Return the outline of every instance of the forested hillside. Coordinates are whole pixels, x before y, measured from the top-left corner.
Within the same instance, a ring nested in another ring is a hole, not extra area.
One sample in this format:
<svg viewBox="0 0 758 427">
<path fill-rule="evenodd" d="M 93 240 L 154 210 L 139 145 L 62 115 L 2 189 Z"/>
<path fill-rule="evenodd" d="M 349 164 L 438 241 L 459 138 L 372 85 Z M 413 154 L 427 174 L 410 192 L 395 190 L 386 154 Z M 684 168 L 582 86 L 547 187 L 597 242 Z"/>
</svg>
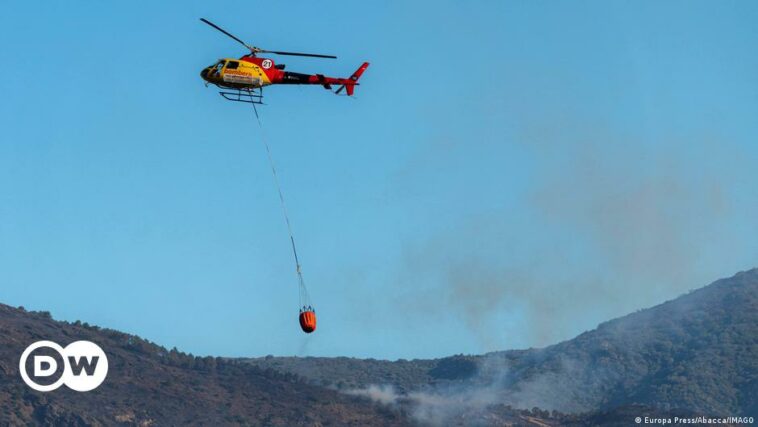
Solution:
<svg viewBox="0 0 758 427">
<path fill-rule="evenodd" d="M 385 361 L 338 358 L 280 358 L 270 357 L 248 360 L 251 364 L 309 377 L 314 383 L 345 390 L 366 388 L 370 385 L 389 386 L 400 396 L 419 391 L 447 396 L 467 396 L 486 390 L 492 401 L 523 408 L 537 407 L 568 412 L 607 410 L 626 405 L 641 404 L 666 410 L 683 409 L 718 415 L 758 414 L 758 268 L 716 282 L 671 301 L 605 323 L 572 339 L 546 348 L 498 352 L 480 356 L 457 356 L 433 360 Z"/>
</svg>

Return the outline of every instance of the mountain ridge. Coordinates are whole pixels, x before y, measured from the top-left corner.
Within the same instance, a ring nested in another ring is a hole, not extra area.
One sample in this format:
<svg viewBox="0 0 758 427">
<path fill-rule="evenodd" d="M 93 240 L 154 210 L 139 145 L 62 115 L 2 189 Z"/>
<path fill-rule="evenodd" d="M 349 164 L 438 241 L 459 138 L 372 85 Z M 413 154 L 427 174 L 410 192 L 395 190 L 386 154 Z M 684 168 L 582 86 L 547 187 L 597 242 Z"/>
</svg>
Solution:
<svg viewBox="0 0 758 427">
<path fill-rule="evenodd" d="M 758 413 L 758 269 L 751 269 L 717 281 L 671 300 L 603 323 L 573 338 L 544 348 L 501 351 L 471 356 L 458 355 L 439 359 L 384 361 L 337 358 L 343 366 L 331 364 L 328 358 L 267 358 L 247 359 L 248 363 L 281 371 L 297 373 L 320 385 L 340 389 L 359 389 L 374 385 L 390 386 L 401 395 L 419 391 L 428 392 L 484 388 L 493 389 L 496 400 L 520 408 L 536 407 L 574 413 L 611 410 L 616 407 L 641 404 L 665 410 L 681 409 L 728 415 Z"/>
<path fill-rule="evenodd" d="M 402 414 L 377 406 L 358 398 L 308 384 L 296 375 L 261 369 L 214 357 L 194 357 L 173 349 L 169 350 L 133 335 L 76 322 L 70 323 L 53 320 L 48 312 L 31 312 L 0 304 L 0 425 L 61 425 L 84 426 L 115 425 L 234 425 L 309 426 L 316 425 L 391 426 L 408 424 Z M 19 356 L 29 344 L 41 340 L 49 340 L 64 345 L 77 340 L 90 340 L 105 350 L 109 365 L 108 376 L 102 385 L 93 391 L 81 393 L 63 387 L 48 394 L 34 391 L 23 383 L 18 370 Z"/>
<path fill-rule="evenodd" d="M 81 426 L 118 425 L 261 425 L 274 426 L 537 425 L 541 426 L 628 425 L 634 416 L 755 416 L 758 407 L 758 268 L 718 281 L 662 304 L 601 323 L 597 328 L 546 348 L 494 352 L 481 355 L 457 355 L 439 359 L 390 361 L 344 358 L 283 358 L 270 356 L 250 359 L 191 356 L 175 349 L 169 350 L 134 335 L 81 323 L 54 321 L 48 312 L 33 312 L 0 304 L 0 425 L 32 424 Z M 107 380 L 93 392 L 79 393 L 63 388 L 50 393 L 34 392 L 21 381 L 17 361 L 25 346 L 42 339 L 64 344 L 83 339 L 98 343 L 108 355 L 110 368 Z"/>
</svg>

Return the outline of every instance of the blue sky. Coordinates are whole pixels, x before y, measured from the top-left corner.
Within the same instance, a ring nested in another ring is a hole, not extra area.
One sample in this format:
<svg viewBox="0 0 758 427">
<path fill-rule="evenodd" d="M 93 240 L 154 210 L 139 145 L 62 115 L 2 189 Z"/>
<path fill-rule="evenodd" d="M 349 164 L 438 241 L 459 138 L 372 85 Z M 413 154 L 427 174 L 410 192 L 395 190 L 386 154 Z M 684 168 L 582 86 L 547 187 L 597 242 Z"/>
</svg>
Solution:
<svg viewBox="0 0 758 427">
<path fill-rule="evenodd" d="M 595 327 L 599 322 L 646 307 L 758 264 L 758 178 L 755 173 L 758 101 L 758 6 L 751 2 L 522 2 L 391 2 L 290 3 L 226 2 L 223 7 L 204 2 L 6 3 L 0 18 L 3 76 L 0 86 L 0 302 L 51 311 L 57 319 L 86 321 L 140 335 L 161 344 L 201 355 L 254 356 L 269 354 L 412 358 L 548 345 Z M 221 57 L 242 56 L 241 47 L 198 21 L 206 17 L 248 42 L 269 49 L 335 54 L 339 60 L 276 57 L 291 70 L 347 77 L 364 59 L 371 62 L 354 99 L 333 96 L 319 87 L 271 87 L 265 92 L 268 105 L 260 109 L 286 195 L 305 275 L 319 318 L 319 331 L 307 337 L 297 328 L 297 288 L 286 232 L 258 130 L 248 106 L 225 102 L 199 79 L 199 70 Z"/>
</svg>

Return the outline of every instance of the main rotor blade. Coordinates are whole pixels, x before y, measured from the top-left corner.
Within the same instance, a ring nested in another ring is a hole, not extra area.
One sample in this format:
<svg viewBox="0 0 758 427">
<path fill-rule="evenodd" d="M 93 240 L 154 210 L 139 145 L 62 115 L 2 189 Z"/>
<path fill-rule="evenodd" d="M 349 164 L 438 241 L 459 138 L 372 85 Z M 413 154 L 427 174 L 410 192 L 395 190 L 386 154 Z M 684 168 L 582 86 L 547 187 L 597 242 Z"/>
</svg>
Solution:
<svg viewBox="0 0 758 427">
<path fill-rule="evenodd" d="M 234 40 L 238 42 L 250 50 L 254 52 L 260 50 L 252 46 L 250 46 L 240 39 L 231 34 L 215 24 L 209 21 L 204 18 L 200 18 L 201 21 L 205 23 L 226 35 Z"/>
<path fill-rule="evenodd" d="M 324 58 L 336 59 L 338 57 L 331 55 L 312 54 L 306 53 L 301 53 L 289 52 L 279 51 L 261 50 L 261 52 L 267 53 L 271 53 L 280 55 L 299 56 L 309 57 Z"/>
<path fill-rule="evenodd" d="M 249 45 L 243 41 L 220 27 L 215 24 L 204 18 L 200 18 L 200 20 L 210 26 L 226 35 L 241 44 L 254 53 L 270 53 L 282 55 L 297 56 L 311 57 L 322 58 L 328 58 L 335 59 L 338 57 L 331 55 L 323 55 L 317 54 L 301 53 L 278 51 L 273 51 L 261 49 L 257 47 Z"/>
</svg>

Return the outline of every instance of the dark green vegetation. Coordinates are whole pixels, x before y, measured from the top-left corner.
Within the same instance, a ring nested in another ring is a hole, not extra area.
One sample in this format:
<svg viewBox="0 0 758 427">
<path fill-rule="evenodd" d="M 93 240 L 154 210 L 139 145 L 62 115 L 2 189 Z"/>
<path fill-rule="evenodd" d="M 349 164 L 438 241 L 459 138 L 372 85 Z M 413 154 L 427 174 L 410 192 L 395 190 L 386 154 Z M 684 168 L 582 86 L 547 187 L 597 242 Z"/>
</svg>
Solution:
<svg viewBox="0 0 758 427">
<path fill-rule="evenodd" d="M 163 348 L 135 336 L 78 323 L 73 324 L 51 320 L 49 313 L 29 312 L 0 304 L 0 425 L 139 425 L 143 426 L 192 425 L 341 426 L 345 425 L 362 426 L 406 425 L 405 416 L 358 398 L 303 383 L 298 377 L 211 357 L 200 358 Z M 35 392 L 23 383 L 18 372 L 18 360 L 24 348 L 33 342 L 44 339 L 54 341 L 62 345 L 81 339 L 93 341 L 103 348 L 109 359 L 109 373 L 104 383 L 94 391 L 79 394 L 64 387 L 49 393 Z"/>
<path fill-rule="evenodd" d="M 294 373 L 310 378 L 312 383 L 344 390 L 355 389 L 360 390 L 370 385 L 392 386 L 401 402 L 414 391 L 451 400 L 478 403 L 494 411 L 493 402 L 524 408 L 536 407 L 565 412 L 601 411 L 638 404 L 666 411 L 684 410 L 719 416 L 736 415 L 758 415 L 758 268 L 717 282 L 666 303 L 601 324 L 598 328 L 570 340 L 546 348 L 492 353 L 482 356 L 458 356 L 434 360 L 384 361 L 337 358 L 263 358 L 247 360 L 256 366 Z"/>
<path fill-rule="evenodd" d="M 29 312 L 0 304 L 0 425 L 254 425 L 275 426 L 482 425 L 533 425 L 537 426 L 632 425 L 636 416 L 652 417 L 758 415 L 758 269 L 717 282 L 669 302 L 606 323 L 571 340 L 542 349 L 498 352 L 480 356 L 456 356 L 435 360 L 385 361 L 342 358 L 289 358 L 267 357 L 241 361 L 209 357 L 201 358 L 166 349 L 132 335 L 82 324 L 53 321 L 48 313 Z M 79 393 L 63 388 L 46 394 L 33 391 L 20 380 L 17 363 L 25 346 L 43 338 L 65 345 L 80 338 L 98 343 L 108 355 L 111 370 L 104 384 L 93 392 Z"/>
</svg>

